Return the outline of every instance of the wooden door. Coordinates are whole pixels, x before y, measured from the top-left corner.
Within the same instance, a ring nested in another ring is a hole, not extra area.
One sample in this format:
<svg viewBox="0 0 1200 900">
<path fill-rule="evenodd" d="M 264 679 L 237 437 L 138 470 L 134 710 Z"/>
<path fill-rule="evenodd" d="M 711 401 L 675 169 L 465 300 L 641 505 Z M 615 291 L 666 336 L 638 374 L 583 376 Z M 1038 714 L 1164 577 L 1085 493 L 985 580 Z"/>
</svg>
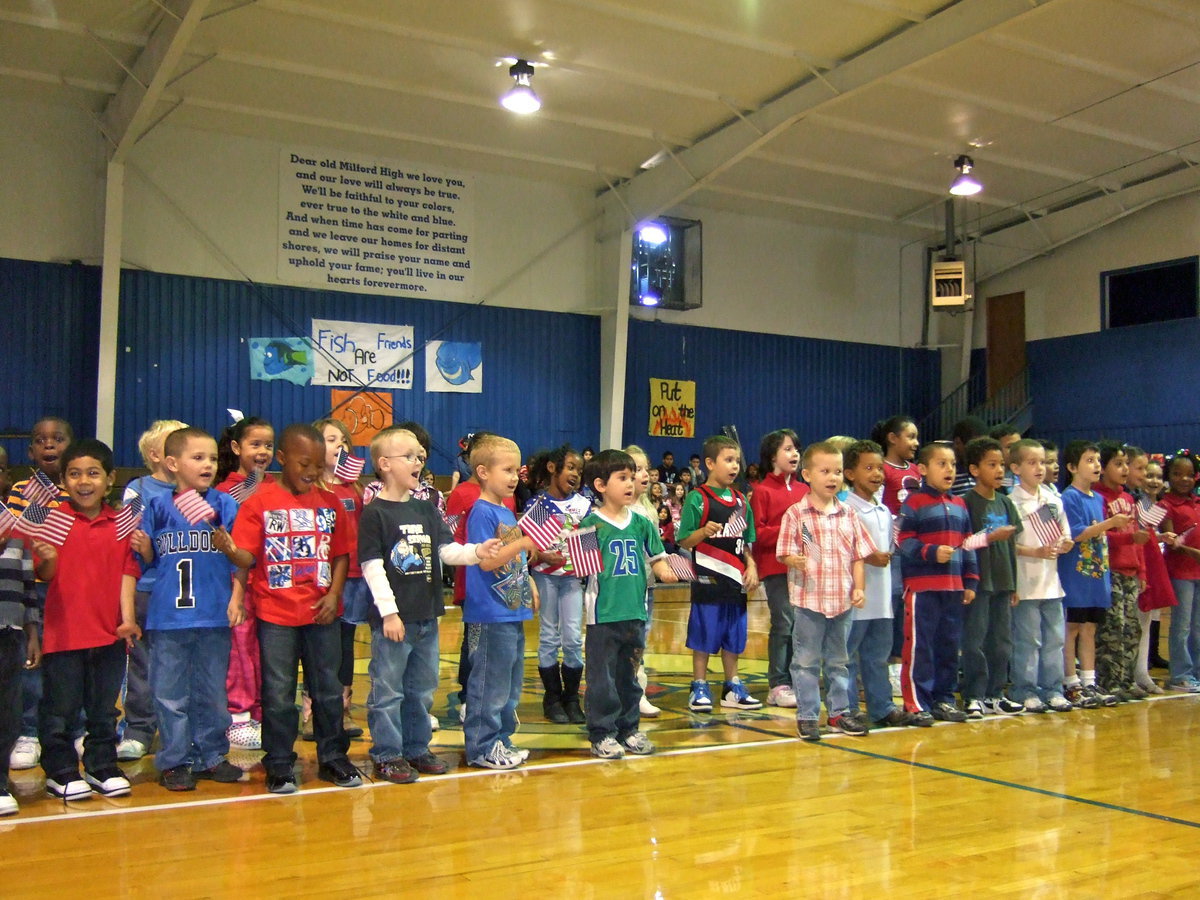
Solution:
<svg viewBox="0 0 1200 900">
<path fill-rule="evenodd" d="M 987 298 L 986 305 L 987 352 L 987 371 L 988 397 L 992 397 L 1022 371 L 1026 366 L 1025 345 L 1025 300 L 1023 291 Z"/>
</svg>

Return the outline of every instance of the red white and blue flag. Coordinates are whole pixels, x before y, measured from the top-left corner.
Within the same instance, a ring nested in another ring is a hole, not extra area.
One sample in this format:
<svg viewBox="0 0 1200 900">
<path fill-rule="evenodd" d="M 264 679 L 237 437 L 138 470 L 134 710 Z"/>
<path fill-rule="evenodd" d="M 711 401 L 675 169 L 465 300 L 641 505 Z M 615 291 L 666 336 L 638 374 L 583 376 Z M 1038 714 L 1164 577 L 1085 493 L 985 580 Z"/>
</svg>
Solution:
<svg viewBox="0 0 1200 900">
<path fill-rule="evenodd" d="M 571 561 L 575 576 L 582 577 L 598 574 L 603 571 L 603 563 L 595 527 L 571 531 L 565 538 L 567 553 Z"/>
<path fill-rule="evenodd" d="M 1044 503 L 1030 516 L 1028 525 L 1041 546 L 1051 546 L 1063 541 L 1064 535 L 1058 519 L 1058 507 Z"/>
<path fill-rule="evenodd" d="M 240 505 L 254 493 L 259 485 L 263 481 L 264 474 L 262 470 L 258 468 L 254 468 L 246 477 L 243 481 L 230 487 L 229 494 Z"/>
<path fill-rule="evenodd" d="M 174 502 L 176 507 L 190 525 L 195 525 L 201 522 L 210 522 L 217 517 L 216 510 L 194 489 L 189 489 L 175 495 Z"/>
<path fill-rule="evenodd" d="M 22 496 L 30 505 L 47 506 L 58 499 L 60 495 L 60 490 L 44 472 L 38 469 L 28 480 L 22 489 Z"/>
<path fill-rule="evenodd" d="M 357 481 L 365 467 L 365 460 L 349 453 L 344 447 L 340 449 L 334 469 L 335 476 L 347 482 Z"/>
<path fill-rule="evenodd" d="M 1163 505 L 1155 502 L 1149 497 L 1144 497 L 1138 503 L 1136 507 L 1137 518 L 1140 525 L 1147 529 L 1156 529 L 1166 517 L 1168 511 Z"/>
<path fill-rule="evenodd" d="M 815 556 L 818 555 L 818 545 L 813 535 L 805 523 L 801 525 L 801 535 L 804 552 L 805 557 Z"/>
<path fill-rule="evenodd" d="M 747 520 L 745 515 L 743 506 L 739 503 L 736 509 L 726 522 L 721 534 L 722 537 L 740 537 L 745 531 L 747 527 Z"/>
<path fill-rule="evenodd" d="M 987 529 L 984 529 L 971 535 L 964 540 L 961 547 L 966 550 L 978 550 L 987 547 L 989 542 Z"/>
<path fill-rule="evenodd" d="M 682 581 L 693 582 L 697 580 L 697 575 L 694 567 L 691 561 L 685 554 L 679 553 L 667 554 L 666 560 L 671 571 Z"/>
<path fill-rule="evenodd" d="M 144 505 L 141 496 L 136 495 L 118 511 L 116 518 L 116 535 L 118 540 L 125 540 L 140 524 L 143 517 Z"/>
<path fill-rule="evenodd" d="M 21 531 L 33 538 L 61 547 L 65 542 L 75 521 L 75 515 L 60 508 L 51 509 L 40 504 L 29 504 L 23 512 L 21 518 Z"/>
<path fill-rule="evenodd" d="M 363 492 L 362 503 L 364 507 L 377 497 L 384 487 L 381 481 L 377 480 L 371 482 L 365 487 Z"/>
<path fill-rule="evenodd" d="M 526 536 L 530 537 L 539 551 L 547 551 L 557 544 L 563 528 L 563 520 L 561 515 L 553 512 L 538 499 L 517 522 L 517 525 Z"/>
<path fill-rule="evenodd" d="M 0 514 L 0 538 L 6 537 L 19 520 L 14 513 L 5 506 Z"/>
</svg>

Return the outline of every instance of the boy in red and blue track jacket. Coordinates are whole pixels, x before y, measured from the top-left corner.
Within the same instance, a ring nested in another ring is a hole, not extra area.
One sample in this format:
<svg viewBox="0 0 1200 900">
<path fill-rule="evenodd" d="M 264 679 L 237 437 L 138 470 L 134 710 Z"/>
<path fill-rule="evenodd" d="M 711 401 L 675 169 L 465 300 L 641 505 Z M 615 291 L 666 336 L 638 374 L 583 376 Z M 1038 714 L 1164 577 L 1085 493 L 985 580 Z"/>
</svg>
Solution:
<svg viewBox="0 0 1200 900">
<path fill-rule="evenodd" d="M 924 480 L 921 489 L 910 493 L 900 510 L 899 546 L 905 592 L 905 622 L 901 677 L 902 693 L 906 709 L 918 717 L 919 723 L 931 724 L 931 719 L 965 721 L 965 714 L 955 705 L 954 694 L 964 606 L 973 601 L 978 580 L 976 552 L 962 548 L 963 541 L 972 534 L 970 515 L 963 501 L 949 493 L 955 477 L 956 463 L 953 448 L 944 444 L 929 444 L 922 448 L 917 461 Z"/>
</svg>

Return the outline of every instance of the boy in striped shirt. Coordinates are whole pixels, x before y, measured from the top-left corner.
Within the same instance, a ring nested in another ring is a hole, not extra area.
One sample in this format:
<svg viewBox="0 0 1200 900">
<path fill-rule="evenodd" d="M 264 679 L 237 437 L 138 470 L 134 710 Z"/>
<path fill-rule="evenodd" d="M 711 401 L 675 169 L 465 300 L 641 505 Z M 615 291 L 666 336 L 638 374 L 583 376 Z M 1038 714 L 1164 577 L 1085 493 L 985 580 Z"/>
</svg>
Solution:
<svg viewBox="0 0 1200 900">
<path fill-rule="evenodd" d="M 975 551 L 962 548 L 963 541 L 972 534 L 970 515 L 963 500 L 949 493 L 955 481 L 956 461 L 954 449 L 946 443 L 930 443 L 921 448 L 917 462 L 923 478 L 922 488 L 910 494 L 901 508 L 899 542 L 905 591 L 905 636 L 901 675 L 902 692 L 907 710 L 926 723 L 931 718 L 955 722 L 966 721 L 966 715 L 956 706 L 954 697 L 964 605 L 972 603 L 979 578 Z"/>
</svg>

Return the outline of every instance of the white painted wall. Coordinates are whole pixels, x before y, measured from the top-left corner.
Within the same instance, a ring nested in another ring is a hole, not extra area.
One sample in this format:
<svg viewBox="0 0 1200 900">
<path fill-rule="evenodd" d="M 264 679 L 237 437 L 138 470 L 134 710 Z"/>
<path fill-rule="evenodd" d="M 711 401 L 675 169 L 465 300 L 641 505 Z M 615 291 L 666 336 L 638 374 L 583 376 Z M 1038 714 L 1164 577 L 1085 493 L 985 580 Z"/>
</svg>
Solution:
<svg viewBox="0 0 1200 900">
<path fill-rule="evenodd" d="M 1026 299 L 1026 339 L 1030 341 L 1096 331 L 1100 328 L 1100 272 L 1194 255 L 1200 252 L 1200 195 L 1189 195 L 1160 203 L 1129 216 L 1062 247 L 1049 256 L 1032 261 L 984 282 L 979 291 L 986 312 L 986 298 L 1024 290 Z M 986 346 L 986 319 L 978 315 L 975 330 L 975 346 Z"/>
</svg>

